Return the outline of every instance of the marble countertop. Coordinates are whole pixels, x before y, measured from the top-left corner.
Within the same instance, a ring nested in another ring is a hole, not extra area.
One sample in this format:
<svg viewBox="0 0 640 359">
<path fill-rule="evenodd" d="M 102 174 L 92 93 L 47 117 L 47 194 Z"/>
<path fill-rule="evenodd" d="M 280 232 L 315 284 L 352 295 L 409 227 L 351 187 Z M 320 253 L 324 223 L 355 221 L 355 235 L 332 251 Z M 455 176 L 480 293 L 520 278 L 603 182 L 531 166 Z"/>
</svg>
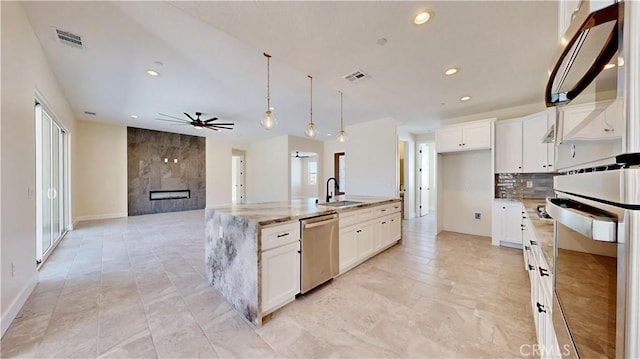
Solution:
<svg viewBox="0 0 640 359">
<path fill-rule="evenodd" d="M 533 225 L 534 236 L 536 237 L 541 246 L 550 271 L 553 272 L 554 263 L 553 259 L 554 235 L 553 231 L 554 227 L 554 223 L 552 219 L 544 219 L 539 217 L 537 213 L 537 206 L 546 204 L 546 199 L 523 199 L 522 201 L 529 217 Z"/>
<path fill-rule="evenodd" d="M 363 202 L 362 203 L 340 207 L 335 207 L 325 206 L 320 203 L 315 203 L 315 199 L 295 200 L 279 202 L 251 203 L 234 204 L 208 207 L 214 211 L 255 221 L 262 226 L 310 217 L 326 214 L 347 212 L 353 210 L 370 206 L 396 202 L 402 200 L 398 198 L 378 197 L 370 196 L 346 196 L 343 200 Z"/>
</svg>

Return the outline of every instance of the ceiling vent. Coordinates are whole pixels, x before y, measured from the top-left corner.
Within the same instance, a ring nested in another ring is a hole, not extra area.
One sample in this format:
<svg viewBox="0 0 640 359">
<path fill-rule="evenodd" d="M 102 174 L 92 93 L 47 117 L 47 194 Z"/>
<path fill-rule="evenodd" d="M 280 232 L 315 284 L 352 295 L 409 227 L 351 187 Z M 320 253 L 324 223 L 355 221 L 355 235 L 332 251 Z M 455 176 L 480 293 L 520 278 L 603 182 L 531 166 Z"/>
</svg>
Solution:
<svg viewBox="0 0 640 359">
<path fill-rule="evenodd" d="M 352 83 L 355 83 L 360 82 L 365 79 L 371 77 L 363 71 L 361 70 L 357 70 L 344 76 L 342 77 Z"/>
<path fill-rule="evenodd" d="M 56 38 L 59 43 L 71 46 L 76 48 L 83 49 L 84 47 L 81 35 L 74 34 L 70 32 L 55 28 L 54 30 Z"/>
</svg>

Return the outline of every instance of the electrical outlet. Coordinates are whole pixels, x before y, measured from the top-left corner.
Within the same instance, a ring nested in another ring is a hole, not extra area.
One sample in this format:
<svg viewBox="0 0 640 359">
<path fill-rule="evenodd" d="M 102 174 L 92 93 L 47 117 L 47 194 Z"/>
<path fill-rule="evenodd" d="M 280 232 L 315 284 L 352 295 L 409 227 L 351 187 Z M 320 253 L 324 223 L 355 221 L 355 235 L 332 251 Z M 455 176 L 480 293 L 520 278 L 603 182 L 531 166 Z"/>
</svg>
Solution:
<svg viewBox="0 0 640 359">
<path fill-rule="evenodd" d="M 526 181 L 526 187 L 528 188 L 532 188 L 533 186 L 533 182 L 531 181 Z"/>
<path fill-rule="evenodd" d="M 475 212 L 474 217 L 476 220 L 480 220 L 481 218 L 481 213 L 479 212 Z"/>
<path fill-rule="evenodd" d="M 16 267 L 14 262 L 11 262 L 12 277 L 15 277 L 16 271 Z"/>
</svg>

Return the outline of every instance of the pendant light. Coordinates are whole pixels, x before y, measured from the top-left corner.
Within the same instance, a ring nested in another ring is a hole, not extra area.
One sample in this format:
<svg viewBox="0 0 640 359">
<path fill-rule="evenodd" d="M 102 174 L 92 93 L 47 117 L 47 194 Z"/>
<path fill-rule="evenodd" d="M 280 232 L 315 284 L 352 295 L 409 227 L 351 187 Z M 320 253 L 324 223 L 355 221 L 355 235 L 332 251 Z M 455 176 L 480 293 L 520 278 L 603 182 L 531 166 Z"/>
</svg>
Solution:
<svg viewBox="0 0 640 359">
<path fill-rule="evenodd" d="M 313 80 L 312 76 L 308 75 L 308 76 L 310 80 L 310 121 L 305 131 L 305 135 L 308 137 L 315 137 L 317 133 L 317 130 L 314 124 L 313 119 L 312 105 L 313 103 L 312 99 L 313 97 Z"/>
<path fill-rule="evenodd" d="M 267 59 L 267 109 L 264 116 L 261 120 L 261 124 L 264 129 L 269 130 L 275 128 L 277 124 L 277 120 L 273 114 L 273 109 L 270 105 L 270 61 L 271 55 L 266 53 L 262 53 Z"/>
<path fill-rule="evenodd" d="M 343 94 L 340 90 L 341 106 L 341 110 L 340 125 L 341 125 L 339 134 L 337 138 L 338 142 L 343 143 L 346 141 L 346 134 L 344 130 L 343 119 Z"/>
</svg>

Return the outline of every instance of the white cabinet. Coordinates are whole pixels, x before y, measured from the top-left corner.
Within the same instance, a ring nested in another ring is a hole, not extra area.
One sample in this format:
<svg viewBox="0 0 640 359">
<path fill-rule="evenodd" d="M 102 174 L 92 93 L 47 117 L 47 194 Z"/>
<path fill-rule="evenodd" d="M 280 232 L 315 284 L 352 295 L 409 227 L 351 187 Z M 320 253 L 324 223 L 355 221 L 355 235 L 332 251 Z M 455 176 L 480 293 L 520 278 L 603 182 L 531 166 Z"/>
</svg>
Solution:
<svg viewBox="0 0 640 359">
<path fill-rule="evenodd" d="M 389 232 L 389 239 L 388 243 L 391 243 L 400 240 L 402 236 L 401 227 L 402 229 L 402 220 L 400 212 L 392 215 L 390 219 Z"/>
<path fill-rule="evenodd" d="M 521 248 L 522 244 L 523 220 L 524 213 L 522 203 L 513 201 L 501 200 L 494 200 L 492 220 L 492 244 L 512 247 Z"/>
<path fill-rule="evenodd" d="M 492 144 L 491 137 L 491 130 L 494 119 L 490 120 L 485 120 L 469 122 L 464 124 L 443 127 L 436 130 L 436 149 L 438 153 L 454 152 L 461 151 L 471 150 L 490 149 Z"/>
<path fill-rule="evenodd" d="M 522 172 L 522 151 L 523 147 L 522 122 L 518 119 L 515 120 L 501 121 L 497 122 L 495 127 L 496 147 L 495 154 L 496 158 L 495 167 L 496 173 L 518 173 Z"/>
<path fill-rule="evenodd" d="M 373 222 L 365 222 L 360 225 L 356 231 L 356 243 L 357 255 L 358 259 L 364 259 L 368 257 L 373 254 L 374 250 L 374 239 Z"/>
<path fill-rule="evenodd" d="M 399 202 L 388 205 L 381 205 L 354 211 L 339 213 L 340 235 L 340 275 L 371 257 L 389 247 L 401 239 L 401 207 Z"/>
<path fill-rule="evenodd" d="M 496 173 L 537 173 L 554 171 L 554 162 L 555 158 L 554 145 L 550 143 L 543 143 L 543 138 L 547 131 L 555 122 L 555 110 L 548 110 L 528 116 L 496 123 L 496 134 L 495 167 Z"/>
<path fill-rule="evenodd" d="M 270 313 L 295 299 L 295 295 L 300 292 L 300 242 L 299 221 L 268 227 L 262 230 L 261 234 L 262 242 L 261 262 L 262 272 L 261 278 L 262 312 L 263 316 Z"/>
<path fill-rule="evenodd" d="M 529 219 L 525 217 L 525 225 L 529 228 L 524 236 L 526 239 L 523 246 L 523 254 L 525 262 L 525 270 L 529 271 L 529 276 L 531 283 L 531 307 L 536 330 L 536 334 L 541 358 L 561 358 L 560 351 L 552 321 L 553 315 L 553 275 L 543 254 L 539 243 L 531 230 L 533 228 Z"/>
<path fill-rule="evenodd" d="M 522 146 L 523 150 L 522 155 L 522 172 L 528 173 L 551 172 L 554 170 L 554 145 L 551 143 L 542 143 L 542 139 L 548 130 L 555 122 L 555 111 L 550 110 L 522 118 Z"/>
<path fill-rule="evenodd" d="M 339 262 L 340 274 L 352 267 L 357 263 L 357 238 L 356 231 L 355 227 L 350 227 L 343 229 L 342 227 L 340 230 L 339 247 Z"/>
<path fill-rule="evenodd" d="M 389 242 L 390 236 L 390 218 L 386 217 L 378 218 L 374 223 L 374 243 L 375 241 L 374 249 L 377 250 L 381 248 Z"/>
</svg>

